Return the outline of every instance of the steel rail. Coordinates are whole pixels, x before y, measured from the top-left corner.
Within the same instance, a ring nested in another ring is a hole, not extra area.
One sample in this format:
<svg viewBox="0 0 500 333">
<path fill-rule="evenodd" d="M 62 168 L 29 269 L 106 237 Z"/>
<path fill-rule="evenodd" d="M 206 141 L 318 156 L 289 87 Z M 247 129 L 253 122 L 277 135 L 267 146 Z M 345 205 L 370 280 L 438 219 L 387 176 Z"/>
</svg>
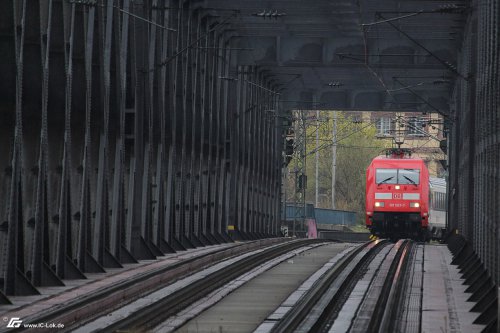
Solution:
<svg viewBox="0 0 500 333">
<path fill-rule="evenodd" d="M 403 288 L 406 277 L 406 269 L 409 264 L 414 243 L 409 240 L 405 240 L 403 244 L 399 249 L 392 263 L 380 295 L 376 304 L 367 332 L 372 333 L 378 333 L 391 332 L 394 325 L 395 320 L 400 313 L 399 302 L 403 293 Z"/>
<path fill-rule="evenodd" d="M 331 311 L 337 308 L 351 290 L 350 285 L 357 281 L 356 277 L 375 254 L 379 252 L 382 247 L 386 245 L 389 241 L 383 240 L 375 244 L 374 241 L 367 242 L 356 249 L 343 258 L 326 273 L 320 280 L 316 282 L 311 291 L 306 294 L 272 329 L 271 332 L 276 333 L 283 333 L 295 331 L 299 326 L 309 315 L 314 307 L 321 299 L 336 280 L 341 279 L 340 286 L 336 291 L 313 325 L 309 330 L 311 332 L 318 332 L 324 321 L 325 316 L 331 315 Z M 351 269 L 347 274 L 340 278 L 341 273 L 345 271 L 361 252 L 372 244 L 375 245 L 367 251 Z"/>
<path fill-rule="evenodd" d="M 409 263 L 415 263 L 415 258 L 418 258 L 419 245 L 414 244 L 409 251 L 408 259 L 406 261 L 403 268 L 403 273 L 405 276 L 399 289 L 396 295 L 397 299 L 394 305 L 394 311 L 396 312 L 392 326 L 391 331 L 410 333 L 418 333 L 422 331 L 422 304 L 423 270 L 423 262 L 419 264 L 421 271 L 421 275 L 417 279 L 416 276 L 420 275 L 416 271 L 418 265 Z M 412 298 L 412 289 L 415 289 L 414 283 L 420 283 L 420 292 L 418 296 L 418 306 L 415 308 L 411 302 Z M 423 247 L 426 245 L 422 245 L 422 253 L 423 251 Z M 412 320 L 409 318 L 414 318 L 417 320 Z"/>
<path fill-rule="evenodd" d="M 315 239 L 313 240 L 299 240 L 278 245 L 238 261 L 233 264 L 215 272 L 178 290 L 150 305 L 135 312 L 122 320 L 111 324 L 105 328 L 100 330 L 100 332 L 143 332 L 156 326 L 172 315 L 174 315 L 197 300 L 207 295 L 211 292 L 219 288 L 243 274 L 268 261 L 288 252 L 311 244 L 322 243 L 328 243 L 321 239 Z"/>
</svg>

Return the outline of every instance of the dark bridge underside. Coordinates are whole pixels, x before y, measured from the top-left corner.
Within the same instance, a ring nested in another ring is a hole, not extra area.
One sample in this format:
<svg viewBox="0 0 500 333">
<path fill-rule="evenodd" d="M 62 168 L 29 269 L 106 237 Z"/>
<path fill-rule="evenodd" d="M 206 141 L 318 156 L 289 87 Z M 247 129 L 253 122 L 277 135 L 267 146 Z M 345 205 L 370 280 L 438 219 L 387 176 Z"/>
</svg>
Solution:
<svg viewBox="0 0 500 333">
<path fill-rule="evenodd" d="M 440 112 L 446 120 L 450 144 L 450 226 L 463 232 L 473 244 L 493 276 L 498 282 L 498 167 L 498 73 L 499 63 L 498 0 L 465 1 L 277 0 L 256 1 L 218 0 L 195 1 L 183 0 L 74 0 L 1 0 L 0 41 L 0 152 L 4 158 L 0 159 L 0 272 L 3 277 L 3 292 L 10 295 L 36 292 L 31 286 L 56 285 L 63 278 L 76 278 L 139 259 L 152 258 L 165 252 L 240 238 L 264 237 L 278 234 L 284 129 L 282 116 L 285 111 L 295 108 L 417 112 Z M 372 25 L 361 25 L 385 20 L 390 21 Z"/>
<path fill-rule="evenodd" d="M 312 2 L 302 1 L 240 1 L 214 0 L 206 2 L 210 8 L 231 8 L 239 11 L 238 16 L 231 25 L 236 39 L 232 45 L 244 49 L 237 51 L 233 64 L 257 65 L 264 70 L 269 70 L 273 78 L 280 82 L 284 100 L 313 100 L 325 109 L 384 110 L 449 112 L 449 98 L 451 87 L 457 75 L 451 68 L 456 65 L 457 51 L 460 46 L 466 14 L 461 9 L 445 14 L 437 12 L 450 2 L 444 1 L 316 1 Z M 363 27 L 364 24 L 423 11 L 421 14 L 403 20 Z M 438 80 L 444 83 L 421 85 L 411 90 L 428 101 L 430 105 L 423 103 L 411 91 L 403 89 L 390 94 L 385 91 L 424 83 L 431 83 Z M 264 18 L 254 15 L 267 11 L 287 14 L 279 18 Z M 285 107 L 304 107 L 304 105 L 285 101 Z M 341 87 L 329 86 L 331 82 L 340 83 Z M 410 39 L 404 36 L 400 31 L 410 34 Z M 460 8 L 467 5 L 463 2 L 458 2 Z"/>
</svg>

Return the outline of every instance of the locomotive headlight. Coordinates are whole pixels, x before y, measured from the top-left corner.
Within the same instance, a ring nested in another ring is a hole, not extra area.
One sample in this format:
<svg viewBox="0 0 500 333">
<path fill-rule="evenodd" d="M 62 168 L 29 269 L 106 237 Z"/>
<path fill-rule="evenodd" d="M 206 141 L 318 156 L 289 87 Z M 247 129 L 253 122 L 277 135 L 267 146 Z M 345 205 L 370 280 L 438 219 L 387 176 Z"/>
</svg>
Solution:
<svg viewBox="0 0 500 333">
<path fill-rule="evenodd" d="M 421 207 L 419 206 L 421 205 L 417 202 L 411 202 L 410 205 L 410 207 L 417 208 Z"/>
<path fill-rule="evenodd" d="M 375 202 L 375 207 L 384 207 L 384 202 Z"/>
<path fill-rule="evenodd" d="M 397 184 L 395 187 L 396 190 L 399 190 L 400 188 L 399 184 L 398 186 Z"/>
</svg>

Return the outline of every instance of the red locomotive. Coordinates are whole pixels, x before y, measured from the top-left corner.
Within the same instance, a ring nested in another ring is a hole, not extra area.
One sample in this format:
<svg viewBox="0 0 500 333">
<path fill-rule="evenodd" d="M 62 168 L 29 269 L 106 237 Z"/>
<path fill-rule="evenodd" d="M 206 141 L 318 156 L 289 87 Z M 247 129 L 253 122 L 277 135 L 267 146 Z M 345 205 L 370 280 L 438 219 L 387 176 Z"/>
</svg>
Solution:
<svg viewBox="0 0 500 333">
<path fill-rule="evenodd" d="M 379 237 L 395 239 L 402 238 L 410 238 L 424 241 L 428 239 L 429 197 L 429 172 L 422 159 L 412 158 L 409 150 L 399 148 L 386 151 L 386 156 L 379 156 L 372 161 L 367 170 L 366 181 L 366 226 L 370 229 L 371 233 Z"/>
</svg>

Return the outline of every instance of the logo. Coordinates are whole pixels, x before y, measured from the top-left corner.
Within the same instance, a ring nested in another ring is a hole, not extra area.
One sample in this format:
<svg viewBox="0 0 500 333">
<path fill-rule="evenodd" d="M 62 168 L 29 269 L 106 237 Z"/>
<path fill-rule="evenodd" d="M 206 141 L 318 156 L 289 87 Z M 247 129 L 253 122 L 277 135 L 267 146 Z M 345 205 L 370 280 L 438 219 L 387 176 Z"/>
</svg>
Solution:
<svg viewBox="0 0 500 333">
<path fill-rule="evenodd" d="M 400 199 L 398 200 L 402 199 L 402 193 L 393 193 L 393 199 Z"/>
<path fill-rule="evenodd" d="M 12 317 L 6 327 L 9 328 L 19 328 L 21 326 L 22 322 L 23 321 L 19 319 L 21 318 L 13 317 L 13 319 Z"/>
</svg>

